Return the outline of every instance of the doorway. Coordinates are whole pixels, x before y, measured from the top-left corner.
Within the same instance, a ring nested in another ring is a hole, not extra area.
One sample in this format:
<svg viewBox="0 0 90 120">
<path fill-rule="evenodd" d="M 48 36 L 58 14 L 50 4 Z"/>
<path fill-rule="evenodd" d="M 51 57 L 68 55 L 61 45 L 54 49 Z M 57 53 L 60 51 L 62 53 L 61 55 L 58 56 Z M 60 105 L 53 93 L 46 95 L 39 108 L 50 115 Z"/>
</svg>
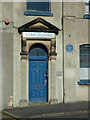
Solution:
<svg viewBox="0 0 90 120">
<path fill-rule="evenodd" d="M 42 44 L 35 44 L 30 48 L 29 53 L 29 102 L 47 102 L 48 96 L 48 86 L 47 88 L 48 84 L 47 70 L 48 68 L 48 53 L 46 47 Z"/>
</svg>

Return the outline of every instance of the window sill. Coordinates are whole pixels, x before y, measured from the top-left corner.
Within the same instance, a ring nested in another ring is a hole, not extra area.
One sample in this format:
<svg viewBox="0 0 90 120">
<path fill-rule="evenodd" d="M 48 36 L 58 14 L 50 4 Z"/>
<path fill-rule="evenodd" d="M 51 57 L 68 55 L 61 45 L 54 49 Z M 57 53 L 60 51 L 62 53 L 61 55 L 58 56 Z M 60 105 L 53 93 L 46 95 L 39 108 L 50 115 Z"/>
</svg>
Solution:
<svg viewBox="0 0 90 120">
<path fill-rule="evenodd" d="M 90 19 L 90 14 L 87 14 L 82 17 L 85 19 Z"/>
<path fill-rule="evenodd" d="M 80 85 L 90 85 L 90 80 L 80 80 L 80 82 L 79 80 L 77 84 Z"/>
<path fill-rule="evenodd" d="M 84 65 L 82 66 L 79 67 L 81 68 L 90 68 L 90 66 Z"/>
<path fill-rule="evenodd" d="M 48 13 L 42 12 L 34 12 L 30 11 L 26 11 L 25 10 L 24 15 L 28 15 L 39 16 L 49 16 L 53 17 L 53 13 L 46 12 Z"/>
</svg>

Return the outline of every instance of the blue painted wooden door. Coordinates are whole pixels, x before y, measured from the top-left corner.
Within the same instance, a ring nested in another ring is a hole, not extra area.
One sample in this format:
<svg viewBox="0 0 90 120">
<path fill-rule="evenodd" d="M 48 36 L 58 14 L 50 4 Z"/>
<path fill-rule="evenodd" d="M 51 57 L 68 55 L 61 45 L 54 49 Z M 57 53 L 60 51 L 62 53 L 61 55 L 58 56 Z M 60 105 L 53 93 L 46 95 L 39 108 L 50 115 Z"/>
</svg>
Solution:
<svg viewBox="0 0 90 120">
<path fill-rule="evenodd" d="M 47 102 L 47 78 L 46 74 L 47 70 L 47 61 L 29 61 L 29 73 L 30 71 L 29 76 L 29 102 Z"/>
</svg>

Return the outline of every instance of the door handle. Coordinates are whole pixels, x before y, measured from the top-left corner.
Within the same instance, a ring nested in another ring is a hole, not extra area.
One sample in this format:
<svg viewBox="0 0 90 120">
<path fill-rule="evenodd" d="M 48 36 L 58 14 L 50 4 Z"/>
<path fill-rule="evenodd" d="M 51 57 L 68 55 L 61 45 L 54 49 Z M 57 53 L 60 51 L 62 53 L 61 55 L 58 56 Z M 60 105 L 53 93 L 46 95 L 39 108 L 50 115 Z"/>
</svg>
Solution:
<svg viewBox="0 0 90 120">
<path fill-rule="evenodd" d="M 45 86 L 47 82 L 47 81 L 45 79 L 44 84 Z"/>
<path fill-rule="evenodd" d="M 46 73 L 45 72 L 44 77 L 46 77 Z"/>
<path fill-rule="evenodd" d="M 44 77 L 48 77 L 48 74 L 46 73 L 45 72 Z"/>
</svg>

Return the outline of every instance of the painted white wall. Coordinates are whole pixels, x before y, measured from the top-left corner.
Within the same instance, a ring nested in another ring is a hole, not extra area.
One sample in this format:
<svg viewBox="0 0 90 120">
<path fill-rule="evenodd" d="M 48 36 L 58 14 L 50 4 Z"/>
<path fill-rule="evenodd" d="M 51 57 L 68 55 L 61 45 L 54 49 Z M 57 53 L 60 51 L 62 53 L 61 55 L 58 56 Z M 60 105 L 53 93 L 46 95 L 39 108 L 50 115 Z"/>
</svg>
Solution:
<svg viewBox="0 0 90 120">
<path fill-rule="evenodd" d="M 0 30 L 0 112 L 2 109 L 2 32 Z M 2 13 L 1 15 L 2 11 L 2 5 L 0 1 L 0 12 L 1 10 L 0 15 L 0 20 L 2 17 Z M 2 28 L 2 24 L 0 24 L 0 28 Z"/>
<path fill-rule="evenodd" d="M 21 55 L 20 57 L 21 48 L 20 44 L 21 36 L 18 32 L 14 30 L 13 47 L 13 92 L 14 106 L 19 106 L 19 102 L 21 99 L 24 100 L 28 98 L 28 93 L 26 97 L 26 92 L 28 92 L 28 75 L 28 70 L 26 70 L 27 64 L 27 62 L 23 61 L 21 61 Z M 49 62 L 49 68 L 52 70 L 49 70 L 49 86 L 49 91 L 48 100 L 50 101 L 52 99 L 57 99 L 57 101 L 62 102 L 63 96 L 63 88 L 61 86 L 63 81 L 62 68 L 62 39 L 61 37 L 62 33 L 61 32 L 57 38 L 57 46 L 57 51 L 61 51 L 61 52 L 58 52 L 57 60 L 55 61 Z M 14 2 L 13 9 L 13 17 L 14 25 L 18 27 L 25 24 L 26 23 L 39 17 L 39 16 L 32 16 L 26 17 L 24 14 L 25 9 L 24 9 L 26 4 L 24 3 L 18 2 Z M 60 19 L 62 15 L 62 3 L 58 2 L 54 3 L 51 3 L 51 13 L 55 14 L 54 15 L 53 17 L 48 17 L 40 16 L 43 20 L 44 19 L 57 27 L 62 28 L 62 23 L 61 25 Z M 57 82 L 55 81 L 56 79 L 56 72 L 54 71 L 56 71 L 60 73 L 59 76 L 57 74 Z M 58 11 L 59 10 L 55 8 L 59 8 L 60 9 L 59 13 Z M 51 65 L 52 63 L 52 68 L 51 68 L 50 64 Z M 17 18 L 21 17 L 20 18 L 20 19 Z M 27 91 L 26 89 L 27 86 Z M 57 93 L 55 92 L 58 91 Z M 54 72 L 55 74 L 53 74 Z M 60 87 L 59 85 L 60 83 Z M 52 91 L 52 95 L 51 93 Z M 21 74 L 18 74 L 19 73 Z M 53 88 L 55 89 L 52 89 Z"/>
</svg>

